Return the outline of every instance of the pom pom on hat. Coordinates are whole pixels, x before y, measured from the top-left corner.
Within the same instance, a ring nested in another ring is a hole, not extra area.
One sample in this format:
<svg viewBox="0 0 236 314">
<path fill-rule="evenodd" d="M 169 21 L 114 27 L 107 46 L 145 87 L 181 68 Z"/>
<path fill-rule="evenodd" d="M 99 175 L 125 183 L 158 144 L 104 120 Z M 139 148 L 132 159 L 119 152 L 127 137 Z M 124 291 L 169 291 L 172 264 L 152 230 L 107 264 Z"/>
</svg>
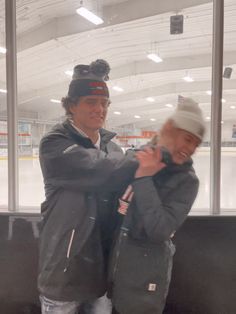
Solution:
<svg viewBox="0 0 236 314">
<path fill-rule="evenodd" d="M 69 86 L 68 96 L 73 98 L 76 97 L 87 96 L 91 95 L 104 96 L 109 98 L 109 91 L 106 82 L 109 78 L 110 66 L 106 61 L 101 59 L 97 59 L 97 60 L 93 62 L 89 65 L 80 64 L 74 67 L 73 73 L 72 80 Z"/>
<path fill-rule="evenodd" d="M 174 113 L 170 118 L 174 121 L 176 127 L 187 131 L 199 138 L 202 142 L 205 132 L 205 122 L 203 116 L 202 111 L 199 106 L 200 105 L 193 100 L 194 99 L 183 97 L 184 96 L 179 96 L 178 98 L 178 102 L 177 107 Z"/>
<path fill-rule="evenodd" d="M 102 59 L 97 59 L 97 60 L 93 62 L 89 65 L 85 65 L 81 64 L 75 66 L 73 70 L 73 74 L 72 79 L 74 80 L 83 79 L 91 79 L 99 81 L 106 81 L 110 80 L 108 75 L 110 71 L 110 67 L 107 61 L 106 61 Z"/>
</svg>

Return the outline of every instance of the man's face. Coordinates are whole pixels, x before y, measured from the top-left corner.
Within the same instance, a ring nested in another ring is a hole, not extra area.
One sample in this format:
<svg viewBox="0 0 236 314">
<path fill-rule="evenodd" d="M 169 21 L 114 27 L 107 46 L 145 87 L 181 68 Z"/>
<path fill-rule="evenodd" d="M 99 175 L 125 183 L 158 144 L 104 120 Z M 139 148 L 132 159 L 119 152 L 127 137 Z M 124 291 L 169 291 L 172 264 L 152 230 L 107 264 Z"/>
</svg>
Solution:
<svg viewBox="0 0 236 314">
<path fill-rule="evenodd" d="M 173 162 L 177 164 L 182 164 L 188 160 L 192 155 L 201 142 L 199 138 L 198 138 L 194 135 L 184 130 L 176 128 L 173 128 L 172 134 L 169 135 L 169 139 L 167 139 L 165 144 L 166 147 L 170 152 L 172 156 Z"/>
<path fill-rule="evenodd" d="M 73 120 L 75 125 L 86 133 L 89 132 L 94 132 L 101 128 L 104 123 L 106 118 L 107 112 L 110 102 L 108 98 L 103 96 L 84 96 L 80 98 L 77 104 L 71 106 L 70 110 L 73 115 Z"/>
</svg>

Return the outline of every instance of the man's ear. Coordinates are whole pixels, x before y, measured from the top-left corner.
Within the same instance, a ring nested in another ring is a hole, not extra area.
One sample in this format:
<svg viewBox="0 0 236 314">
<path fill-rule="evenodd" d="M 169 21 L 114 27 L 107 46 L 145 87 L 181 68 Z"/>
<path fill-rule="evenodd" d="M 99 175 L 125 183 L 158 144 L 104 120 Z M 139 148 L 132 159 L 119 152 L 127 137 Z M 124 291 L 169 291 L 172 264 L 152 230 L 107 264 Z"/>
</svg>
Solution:
<svg viewBox="0 0 236 314">
<path fill-rule="evenodd" d="M 70 114 L 74 114 L 76 106 L 76 104 L 75 103 L 71 103 L 69 107 L 69 111 L 72 113 Z"/>
</svg>

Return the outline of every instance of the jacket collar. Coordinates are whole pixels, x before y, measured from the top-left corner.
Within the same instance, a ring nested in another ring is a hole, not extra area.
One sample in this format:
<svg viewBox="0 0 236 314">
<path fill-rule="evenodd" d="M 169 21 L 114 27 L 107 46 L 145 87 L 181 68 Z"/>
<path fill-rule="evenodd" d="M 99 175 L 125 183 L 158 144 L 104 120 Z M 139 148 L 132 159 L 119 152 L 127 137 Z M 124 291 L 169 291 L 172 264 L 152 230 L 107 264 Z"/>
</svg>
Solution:
<svg viewBox="0 0 236 314">
<path fill-rule="evenodd" d="M 190 170 L 195 172 L 193 166 L 193 162 L 192 158 L 189 158 L 189 160 L 185 162 L 186 163 L 180 165 L 173 163 L 162 169 L 160 172 L 167 173 L 172 173 L 179 172 L 188 171 Z"/>
<path fill-rule="evenodd" d="M 91 140 L 90 138 L 86 137 L 81 134 L 73 127 L 68 119 L 64 121 L 62 125 L 72 136 L 72 137 L 78 141 L 82 142 L 88 145 L 89 143 L 93 147 L 94 145 Z M 116 133 L 108 131 L 108 130 L 101 128 L 99 131 L 101 139 L 101 144 L 106 145 L 110 140 L 116 136 Z"/>
<path fill-rule="evenodd" d="M 114 132 L 109 131 L 105 129 L 101 128 L 99 132 L 100 132 L 101 140 L 105 143 L 107 143 L 116 136 L 116 133 Z"/>
</svg>

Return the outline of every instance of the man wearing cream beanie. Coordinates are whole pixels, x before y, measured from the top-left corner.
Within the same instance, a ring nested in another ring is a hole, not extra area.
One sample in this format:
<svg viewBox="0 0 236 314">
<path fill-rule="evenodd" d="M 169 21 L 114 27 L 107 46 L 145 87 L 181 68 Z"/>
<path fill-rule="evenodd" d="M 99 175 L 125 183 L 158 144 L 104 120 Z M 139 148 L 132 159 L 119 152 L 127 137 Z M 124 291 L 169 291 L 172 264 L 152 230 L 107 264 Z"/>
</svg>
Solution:
<svg viewBox="0 0 236 314">
<path fill-rule="evenodd" d="M 191 133 L 197 137 L 202 141 L 205 131 L 205 124 L 201 109 L 200 108 L 198 104 L 193 99 L 180 96 L 178 98 L 178 104 L 174 114 L 171 117 L 175 124 L 178 128 L 185 130 Z"/>
<path fill-rule="evenodd" d="M 177 106 L 174 112 L 167 120 L 163 125 L 160 131 L 158 138 L 158 145 L 166 148 L 171 153 L 172 157 L 174 163 L 181 164 L 189 160 L 192 155 L 196 149 L 201 143 L 205 134 L 206 128 L 205 123 L 202 112 L 199 106 L 199 104 L 192 99 L 181 96 L 179 96 Z"/>
<path fill-rule="evenodd" d="M 126 190 L 120 200 L 119 214 L 123 215 L 123 220 L 119 235 L 115 244 L 111 260 L 110 269 L 111 294 L 113 306 L 113 314 L 162 314 L 168 292 L 175 249 L 172 239 L 187 217 L 198 192 L 199 182 L 194 170 L 191 157 L 202 141 L 205 131 L 205 125 L 201 109 L 197 103 L 192 99 L 179 96 L 177 106 L 173 114 L 166 121 L 159 132 L 156 143 L 152 142 L 152 146 L 137 152 L 136 155 L 140 163 L 133 182 Z M 126 202 L 126 211 L 124 205 Z"/>
</svg>

